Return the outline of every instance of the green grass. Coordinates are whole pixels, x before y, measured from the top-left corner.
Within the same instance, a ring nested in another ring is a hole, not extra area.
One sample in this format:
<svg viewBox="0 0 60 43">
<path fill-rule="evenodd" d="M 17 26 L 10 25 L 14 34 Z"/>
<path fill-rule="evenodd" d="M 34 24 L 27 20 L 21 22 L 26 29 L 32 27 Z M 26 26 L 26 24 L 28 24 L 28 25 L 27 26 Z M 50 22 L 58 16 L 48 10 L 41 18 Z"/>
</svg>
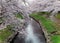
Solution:
<svg viewBox="0 0 60 43">
<path fill-rule="evenodd" d="M 57 13 L 57 15 L 55 17 L 58 19 L 60 19 L 60 13 Z"/>
<path fill-rule="evenodd" d="M 56 31 L 56 29 L 58 29 L 55 24 L 55 23 L 51 21 L 51 20 L 46 18 L 46 17 L 43 16 L 38 14 L 39 13 L 32 13 L 34 14 L 29 15 L 42 23 L 42 26 L 44 26 L 48 33 L 48 34 L 54 31 Z M 52 43 L 60 43 L 60 35 L 54 35 L 49 37 L 51 37 L 51 39 Z"/>
<path fill-rule="evenodd" d="M 55 36 L 51 36 L 51 41 L 54 43 L 60 43 L 60 35 L 53 35 Z"/>
<path fill-rule="evenodd" d="M 11 29 L 10 25 L 8 25 L 5 29 L 1 30 L 0 31 L 0 42 L 4 42 L 13 32 L 9 29 Z"/>
<path fill-rule="evenodd" d="M 31 16 L 37 20 L 40 20 L 42 24 L 46 29 L 49 33 L 50 33 L 56 30 L 56 27 L 55 27 L 53 22 L 51 20 L 47 19 L 44 17 L 40 15 L 36 14 L 32 14 L 29 16 Z"/>
<path fill-rule="evenodd" d="M 23 19 L 23 16 L 19 13 L 15 15 L 17 18 Z"/>
</svg>

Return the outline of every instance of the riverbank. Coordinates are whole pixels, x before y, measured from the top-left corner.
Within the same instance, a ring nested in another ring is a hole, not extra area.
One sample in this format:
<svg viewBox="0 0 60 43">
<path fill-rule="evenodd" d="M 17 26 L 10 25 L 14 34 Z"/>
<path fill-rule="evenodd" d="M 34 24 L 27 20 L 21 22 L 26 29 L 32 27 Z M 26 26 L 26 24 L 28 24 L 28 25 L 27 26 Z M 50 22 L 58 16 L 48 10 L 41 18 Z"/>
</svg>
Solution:
<svg viewBox="0 0 60 43">
<path fill-rule="evenodd" d="M 59 43 L 60 41 L 59 42 L 60 38 L 59 36 L 60 36 L 59 34 L 58 36 L 57 33 L 57 29 L 58 29 L 55 25 L 55 23 L 48 19 L 43 16 L 36 13 L 34 15 L 34 13 L 30 15 L 32 17 L 38 21 L 41 25 L 43 29 L 45 36 L 47 40 L 47 43 Z M 55 41 L 55 39 L 56 39 L 56 40 Z"/>
<path fill-rule="evenodd" d="M 13 31 L 9 29 L 13 28 L 9 25 L 7 25 L 7 27 L 2 30 L 0 30 L 0 43 L 6 43 L 6 39 L 7 40 L 9 36 L 13 34 Z"/>
<path fill-rule="evenodd" d="M 40 22 L 34 18 L 35 17 L 29 16 L 36 21 L 40 26 L 42 31 L 45 38 L 46 43 L 50 42 L 49 41 L 48 33 L 47 32 L 44 27 L 45 26 L 42 26 L 41 22 Z"/>
</svg>

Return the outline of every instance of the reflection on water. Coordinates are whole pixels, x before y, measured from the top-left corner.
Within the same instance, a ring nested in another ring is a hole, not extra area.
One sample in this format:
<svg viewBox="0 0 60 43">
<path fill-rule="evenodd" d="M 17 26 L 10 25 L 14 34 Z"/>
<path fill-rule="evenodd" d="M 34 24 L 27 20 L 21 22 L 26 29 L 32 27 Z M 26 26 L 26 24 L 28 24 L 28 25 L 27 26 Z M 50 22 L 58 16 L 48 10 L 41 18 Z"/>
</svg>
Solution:
<svg viewBox="0 0 60 43">
<path fill-rule="evenodd" d="M 14 38 L 14 41 L 11 43 L 25 43 L 24 38 L 20 38 L 17 36 L 15 40 Z"/>
<path fill-rule="evenodd" d="M 38 22 L 36 22 L 33 20 L 29 21 L 29 22 L 26 28 L 25 27 L 26 34 L 27 32 L 26 36 L 23 37 L 25 38 L 19 37 L 19 35 L 16 37 L 13 43 L 46 43 L 45 40 L 45 39 L 40 28 L 37 23 Z M 41 35 L 39 36 L 35 34 L 37 34 Z M 33 32 L 36 31 L 36 33 Z M 38 30 L 39 30 L 39 31 L 38 32 Z M 40 31 L 41 31 L 41 32 L 40 33 Z"/>
<path fill-rule="evenodd" d="M 31 24 L 32 23 L 29 23 L 26 29 L 27 33 L 27 35 L 25 41 L 27 43 L 40 43 L 39 38 L 38 37 L 34 35 L 33 28 Z"/>
</svg>

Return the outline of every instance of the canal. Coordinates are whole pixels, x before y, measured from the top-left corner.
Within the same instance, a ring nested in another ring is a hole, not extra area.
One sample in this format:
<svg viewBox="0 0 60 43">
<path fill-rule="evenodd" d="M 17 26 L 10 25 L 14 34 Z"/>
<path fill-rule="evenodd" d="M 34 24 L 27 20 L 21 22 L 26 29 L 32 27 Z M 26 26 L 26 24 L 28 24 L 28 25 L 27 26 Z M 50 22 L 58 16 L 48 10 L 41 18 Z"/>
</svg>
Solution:
<svg viewBox="0 0 60 43">
<path fill-rule="evenodd" d="M 23 39 L 20 35 L 20 38 L 19 35 L 16 36 L 12 43 L 46 43 L 46 40 L 43 32 L 41 27 L 35 20 L 31 19 L 28 23 L 27 28 L 26 26 L 25 30 L 27 33 L 25 37 Z"/>
</svg>

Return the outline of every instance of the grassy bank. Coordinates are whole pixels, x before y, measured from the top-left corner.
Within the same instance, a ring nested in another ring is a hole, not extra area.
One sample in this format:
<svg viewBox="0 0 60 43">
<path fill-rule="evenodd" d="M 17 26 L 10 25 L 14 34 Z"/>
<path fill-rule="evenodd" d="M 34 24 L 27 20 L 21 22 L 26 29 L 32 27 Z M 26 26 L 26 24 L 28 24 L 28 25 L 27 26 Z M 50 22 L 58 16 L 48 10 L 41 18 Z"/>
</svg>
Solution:
<svg viewBox="0 0 60 43">
<path fill-rule="evenodd" d="M 47 19 L 44 17 L 40 15 L 34 14 L 29 15 L 31 16 L 37 20 L 40 20 L 42 24 L 47 30 L 49 33 L 50 33 L 56 30 L 56 27 L 54 27 L 54 23 L 48 19 Z"/>
<path fill-rule="evenodd" d="M 10 30 L 11 28 L 9 24 L 5 29 L 1 30 L 0 31 L 0 43 L 4 43 L 4 42 L 13 32 Z"/>
<path fill-rule="evenodd" d="M 60 43 L 60 35 L 54 35 L 52 36 L 51 37 L 52 43 Z"/>
<path fill-rule="evenodd" d="M 34 13 L 30 15 L 32 17 L 41 22 L 42 25 L 44 26 L 51 38 L 52 43 L 60 43 L 60 35 L 57 35 L 55 34 L 58 31 L 59 31 L 54 22 L 51 21 L 51 20 L 37 13 Z M 53 34 L 53 36 L 50 35 Z M 55 34 L 55 35 L 54 35 Z"/>
</svg>

